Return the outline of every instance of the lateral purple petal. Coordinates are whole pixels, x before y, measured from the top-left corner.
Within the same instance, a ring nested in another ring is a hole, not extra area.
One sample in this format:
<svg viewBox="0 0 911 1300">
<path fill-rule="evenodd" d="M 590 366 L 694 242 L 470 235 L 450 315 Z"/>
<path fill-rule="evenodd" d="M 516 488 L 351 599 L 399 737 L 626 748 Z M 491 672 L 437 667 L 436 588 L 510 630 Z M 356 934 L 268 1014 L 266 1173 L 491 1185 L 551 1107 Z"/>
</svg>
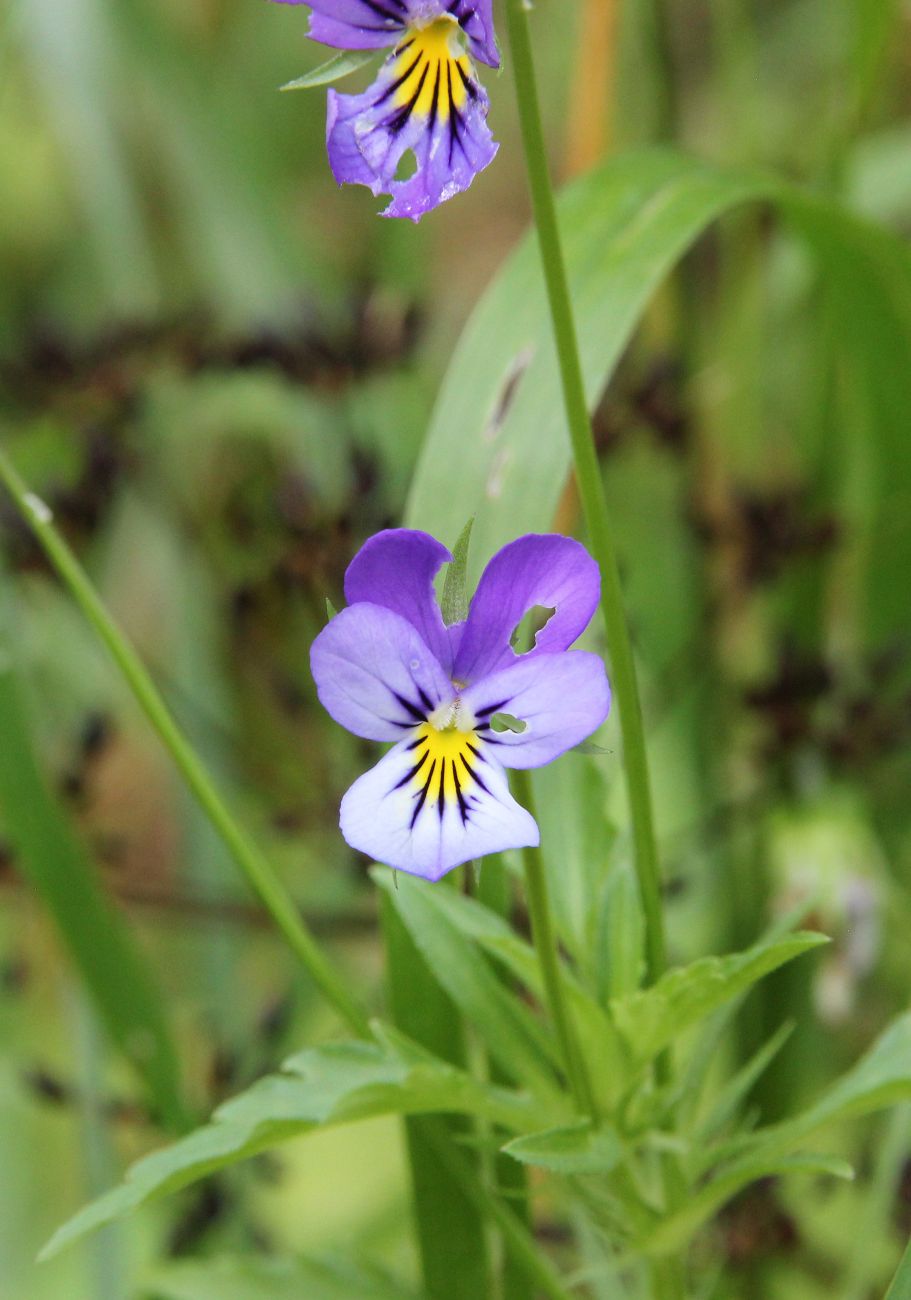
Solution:
<svg viewBox="0 0 911 1300">
<path fill-rule="evenodd" d="M 345 576 L 345 596 L 349 605 L 365 601 L 390 609 L 410 622 L 445 670 L 450 670 L 452 658 L 449 639 L 434 593 L 433 580 L 442 565 L 452 560 L 451 553 L 439 542 L 428 534 L 417 530 L 391 529 L 375 535 L 367 541 L 351 562 Z"/>
<path fill-rule="evenodd" d="M 332 47 L 346 49 L 362 49 L 381 48 L 394 45 L 400 38 L 409 15 L 407 7 L 402 0 L 278 0 L 283 3 L 307 3 L 311 9 L 309 35 L 313 40 Z"/>
<path fill-rule="evenodd" d="M 356 735 L 375 741 L 395 741 L 425 718 L 427 714 L 453 695 L 451 682 L 414 627 L 400 615 L 378 605 L 360 602 L 339 613 L 318 636 L 311 647 L 311 668 L 320 701 L 334 719 Z"/>
<path fill-rule="evenodd" d="M 420 220 L 425 213 L 470 186 L 475 176 L 492 162 L 498 150 L 487 125 L 488 96 L 474 77 L 468 57 L 441 56 L 430 38 L 413 38 L 387 59 L 373 85 L 360 96 L 328 91 L 327 148 L 334 176 L 339 183 L 365 184 L 375 195 L 388 194 L 392 200 L 382 215 Z M 410 152 L 416 167 L 406 179 L 398 176 L 400 166 Z"/>
<path fill-rule="evenodd" d="M 458 799 L 437 799 L 435 790 L 424 800 L 411 777 L 415 754 L 404 740 L 387 753 L 378 764 L 355 782 L 343 798 L 339 826 L 347 843 L 376 861 L 435 882 L 461 863 L 513 848 L 539 844 L 539 832 L 535 819 L 512 798 L 503 767 L 485 752 L 478 762 L 478 774 L 484 784 L 464 784 L 465 817 Z"/>
<path fill-rule="evenodd" d="M 495 35 L 493 16 L 493 0 L 458 0 L 454 5 L 450 3 L 444 6 L 457 20 L 469 39 L 472 52 L 479 60 L 494 68 L 499 68 L 500 60 Z"/>
<path fill-rule="evenodd" d="M 454 666 L 455 679 L 471 683 L 519 660 L 510 645 L 511 635 L 526 613 L 537 606 L 556 611 L 538 634 L 534 648 L 522 659 L 566 650 L 587 626 L 599 603 L 600 576 L 597 564 L 579 542 L 560 535 L 531 535 L 508 544 L 491 559 L 483 574 L 471 605 Z"/>
<path fill-rule="evenodd" d="M 486 744 L 495 747 L 497 759 L 506 767 L 526 769 L 544 765 L 590 736 L 605 720 L 609 712 L 611 695 L 603 662 L 599 656 L 582 651 L 546 653 L 521 658 L 518 662 L 477 682 L 463 694 L 463 703 L 477 718 Z M 490 718 L 497 713 L 508 713 L 525 724 L 524 732 L 496 731 L 490 728 Z"/>
</svg>

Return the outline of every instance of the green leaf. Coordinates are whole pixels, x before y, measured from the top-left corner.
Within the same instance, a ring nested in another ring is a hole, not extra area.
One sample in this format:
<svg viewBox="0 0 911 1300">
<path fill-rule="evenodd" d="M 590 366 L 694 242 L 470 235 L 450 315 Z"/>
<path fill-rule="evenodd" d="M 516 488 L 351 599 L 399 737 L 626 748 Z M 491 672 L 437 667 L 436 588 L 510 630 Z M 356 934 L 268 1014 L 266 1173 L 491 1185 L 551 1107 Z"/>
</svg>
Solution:
<svg viewBox="0 0 911 1300">
<path fill-rule="evenodd" d="M 467 619 L 469 604 L 467 573 L 471 538 L 474 522 L 473 515 L 462 530 L 452 550 L 453 558 L 446 570 L 441 600 L 441 608 L 443 620 L 446 626 L 451 626 Z"/>
<path fill-rule="evenodd" d="M 696 1141 L 700 1146 L 708 1142 L 732 1120 L 753 1086 L 793 1033 L 795 1022 L 785 1022 L 728 1082 L 721 1090 L 704 1121 L 699 1125 Z"/>
<path fill-rule="evenodd" d="M 664 1255 L 681 1250 L 704 1223 L 720 1210 L 723 1205 L 746 1187 L 765 1178 L 798 1173 L 829 1176 L 851 1181 L 855 1175 L 852 1167 L 842 1159 L 820 1154 L 776 1155 L 760 1154 L 725 1172 L 688 1199 L 685 1207 L 669 1217 L 640 1244 L 641 1249 L 652 1254 Z"/>
<path fill-rule="evenodd" d="M 762 1177 L 802 1168 L 848 1178 L 850 1171 L 842 1162 L 814 1156 L 790 1154 L 820 1129 L 832 1123 L 911 1099 L 911 1012 L 892 1024 L 853 1069 L 824 1093 L 818 1102 L 800 1115 L 776 1125 L 731 1140 L 715 1150 L 714 1157 L 719 1170 L 681 1212 L 669 1219 L 642 1248 L 662 1252 L 679 1249 L 696 1228 L 737 1192 Z"/>
<path fill-rule="evenodd" d="M 911 1013 L 907 1013 L 887 1028 L 859 1063 L 826 1091 L 818 1102 L 799 1115 L 774 1126 L 759 1130 L 742 1141 L 743 1147 L 781 1150 L 789 1150 L 799 1145 L 809 1136 L 830 1123 L 863 1114 L 911 1099 Z"/>
<path fill-rule="evenodd" d="M 613 159 L 568 186 L 559 199 L 559 212 L 588 399 L 594 408 L 660 283 L 707 227 L 719 217 L 747 203 L 773 207 L 815 254 L 837 309 L 836 325 L 852 365 L 862 373 L 865 391 L 879 399 L 867 439 L 882 500 L 869 522 L 871 548 L 862 555 L 868 575 L 885 604 L 871 635 L 905 626 L 903 573 L 911 566 L 911 535 L 901 527 L 908 476 L 894 469 L 907 464 L 904 412 L 911 407 L 911 368 L 905 364 L 911 342 L 911 251 L 896 237 L 849 214 L 838 205 L 767 176 L 736 169 L 723 170 L 668 151 L 650 151 Z M 441 534 L 454 533 L 467 512 L 477 511 L 473 550 L 478 564 L 521 531 L 549 530 L 570 468 L 570 454 L 559 377 L 536 242 L 530 233 L 478 305 L 461 339 L 442 387 L 412 487 L 407 514 L 410 525 Z"/>
<path fill-rule="evenodd" d="M 911 1300 L 911 1242 L 909 1242 L 901 1261 L 897 1272 L 886 1295 L 884 1300 Z"/>
<path fill-rule="evenodd" d="M 540 963 L 534 948 L 517 936 L 501 916 L 474 900 L 451 891 L 431 888 L 430 893 L 437 912 L 472 945 L 479 945 L 517 978 L 543 1006 L 545 1000 Z M 608 1014 L 584 988 L 564 965 L 560 968 L 565 992 L 583 1052 L 589 1064 L 599 1102 L 607 1109 L 616 1104 L 626 1085 L 630 1074 L 627 1051 Z M 471 947 L 466 952 L 467 961 L 478 961 L 477 953 Z M 522 1023 L 527 1024 L 527 1011 L 520 1003 L 519 1007 Z M 544 1040 L 549 1056 L 556 1060 L 550 1040 Z M 531 1019 L 531 1026 L 538 1036 L 541 1032 L 538 1023 Z M 497 1034 L 496 1022 L 492 1020 L 489 1033 Z M 511 1066 L 506 1065 L 507 1077 L 514 1077 Z M 491 1046 L 492 1055 L 497 1059 L 497 1051 Z M 468 1014 L 467 1004 L 462 1008 Z"/>
<path fill-rule="evenodd" d="M 554 1101 L 560 1096 L 553 1070 L 557 1060 L 556 1046 L 543 1026 L 500 981 L 463 926 L 458 925 L 452 908 L 457 897 L 451 890 L 410 877 L 400 877 L 395 885 L 391 872 L 385 868 L 374 868 L 373 879 L 384 889 L 432 973 L 469 1022 L 475 1025 L 491 1055 L 509 1078 Z M 499 917 L 476 904 L 478 923 L 509 929 Z"/>
<path fill-rule="evenodd" d="M 491 725 L 494 731 L 501 732 L 509 731 L 515 734 L 522 734 L 527 728 L 526 722 L 507 713 L 494 713 L 490 719 Z"/>
<path fill-rule="evenodd" d="M 746 952 L 727 956 L 705 958 L 668 972 L 652 988 L 616 999 L 611 1004 L 613 1020 L 625 1041 L 632 1060 L 642 1066 L 655 1057 L 678 1036 L 722 1005 L 736 997 L 767 974 L 804 953 L 829 941 L 818 933 L 800 932 L 785 938 L 762 941 Z"/>
<path fill-rule="evenodd" d="M 624 861 L 617 864 L 609 874 L 599 915 L 597 938 L 594 948 L 596 965 L 594 977 L 599 996 L 604 1000 L 634 993 L 640 986 L 645 968 L 645 925 L 638 885 L 631 862 Z"/>
<path fill-rule="evenodd" d="M 591 741 L 587 740 L 581 742 L 572 748 L 570 752 L 581 755 L 594 756 L 603 756 L 611 752 L 605 747 L 599 745 Z"/>
<path fill-rule="evenodd" d="M 176 1131 L 186 1130 L 190 1122 L 183 1102 L 177 1053 L 167 1024 L 161 996 L 119 913 L 108 899 L 85 850 L 47 786 L 35 756 L 13 657 L 12 606 L 6 599 L 0 603 L 0 816 L 17 866 L 53 918 L 66 949 L 83 977 L 99 1016 L 114 1043 L 143 1079 L 154 1107 L 160 1111 L 164 1123 Z"/>
<path fill-rule="evenodd" d="M 212 1259 L 173 1264 L 154 1271 L 147 1288 L 156 1300 L 303 1300 L 354 1300 L 408 1300 L 413 1294 L 397 1280 L 381 1272 L 344 1259 L 265 1259 L 225 1256 Z"/>
<path fill-rule="evenodd" d="M 570 754 L 535 772 L 532 776 L 536 815 L 541 831 L 541 842 L 556 926 L 567 949 L 593 984 L 595 977 L 590 965 L 602 955 L 596 942 L 598 915 L 609 870 L 616 833 L 608 817 L 606 781 L 600 766 L 589 758 L 581 759 Z"/>
<path fill-rule="evenodd" d="M 308 73 L 281 86 L 282 92 L 320 87 L 340 80 L 350 75 L 376 58 L 376 51 L 342 51 Z"/>
<path fill-rule="evenodd" d="M 218 1109 L 210 1123 L 172 1145 L 141 1159 L 128 1170 L 125 1182 L 83 1209 L 57 1232 L 41 1255 L 48 1258 L 80 1237 L 150 1201 L 161 1198 L 224 1167 L 321 1126 L 352 1122 L 378 1115 L 447 1112 L 471 1113 L 511 1131 L 532 1129 L 540 1117 L 529 1098 L 478 1081 L 419 1048 L 388 1027 L 374 1027 L 379 1041 L 333 1044 L 301 1052 L 287 1061 L 282 1074 L 268 1076 Z"/>
<path fill-rule="evenodd" d="M 441 1144 L 447 1147 L 469 1135 L 469 1120 L 461 1115 L 433 1116 L 406 1116 L 404 1124 L 411 1181 L 412 1203 L 425 1290 L 441 1300 L 461 1300 L 461 1285 L 483 1295 L 489 1286 L 489 1271 L 483 1218 L 477 1207 L 452 1178 L 450 1170 L 438 1152 Z M 457 1009 L 429 970 L 387 895 L 380 897 L 382 926 L 386 955 L 389 1006 L 397 1027 L 451 1064 L 464 1065 L 466 1058 L 465 1030 Z M 421 988 L 421 997 L 414 997 L 414 989 Z"/>
<path fill-rule="evenodd" d="M 569 1175 L 604 1174 L 614 1169 L 623 1158 L 624 1150 L 621 1140 L 613 1130 L 603 1127 L 595 1128 L 587 1121 L 579 1124 L 551 1129 L 513 1139 L 503 1147 L 504 1151 L 520 1162 L 538 1166 L 559 1174 Z"/>
</svg>

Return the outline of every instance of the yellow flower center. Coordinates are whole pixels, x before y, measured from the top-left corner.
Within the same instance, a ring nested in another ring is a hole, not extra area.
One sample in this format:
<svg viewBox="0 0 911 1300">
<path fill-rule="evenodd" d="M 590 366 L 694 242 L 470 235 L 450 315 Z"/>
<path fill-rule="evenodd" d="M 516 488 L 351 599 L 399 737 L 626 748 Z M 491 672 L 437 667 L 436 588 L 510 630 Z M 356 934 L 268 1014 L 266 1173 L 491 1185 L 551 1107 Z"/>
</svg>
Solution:
<svg viewBox="0 0 911 1300">
<path fill-rule="evenodd" d="M 397 83 L 393 101 L 396 106 L 426 117 L 447 121 L 453 108 L 460 111 L 467 101 L 471 66 L 468 57 L 459 50 L 460 29 L 456 19 L 448 15 L 435 19 L 423 27 L 413 27 L 396 50 L 393 74 Z"/>
<path fill-rule="evenodd" d="M 410 775 L 411 787 L 418 799 L 415 818 L 425 804 L 437 803 L 441 813 L 446 803 L 457 803 L 464 821 L 468 814 L 467 797 L 476 785 L 483 787 L 483 780 L 476 774 L 481 758 L 475 731 L 462 731 L 451 725 L 441 730 L 427 721 L 416 729 L 413 747 L 414 765 Z"/>
</svg>

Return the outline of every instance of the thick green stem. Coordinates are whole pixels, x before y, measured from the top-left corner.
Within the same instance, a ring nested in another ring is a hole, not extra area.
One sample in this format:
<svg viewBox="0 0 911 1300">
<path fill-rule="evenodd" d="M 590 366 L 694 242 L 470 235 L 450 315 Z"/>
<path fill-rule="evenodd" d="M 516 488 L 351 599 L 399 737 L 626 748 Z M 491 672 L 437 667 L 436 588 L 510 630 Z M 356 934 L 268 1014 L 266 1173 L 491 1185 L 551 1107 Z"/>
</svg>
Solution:
<svg viewBox="0 0 911 1300">
<path fill-rule="evenodd" d="M 522 852 L 528 906 L 534 944 L 538 955 L 548 1007 L 561 1048 L 566 1073 L 577 1107 L 596 1122 L 599 1116 L 585 1061 L 563 993 L 556 938 L 553 926 L 543 859 L 539 848 L 524 848 Z M 534 801 L 527 771 L 516 771 L 513 775 L 513 783 L 521 803 L 532 810 Z"/>
<path fill-rule="evenodd" d="M 145 667 L 107 611 L 75 556 L 55 529 L 48 508 L 27 489 L 4 453 L 0 450 L 0 477 L 45 553 L 110 654 L 199 803 L 251 886 L 294 952 L 322 992 L 355 1033 L 366 1038 L 370 1032 L 367 1018 L 350 996 L 339 974 L 330 965 L 302 919 L 294 902 L 267 859 L 236 822 L 193 749 L 175 723 Z"/>
<path fill-rule="evenodd" d="M 666 946 L 645 737 L 630 636 L 624 612 L 614 541 L 591 427 L 567 276 L 547 160 L 525 0 L 507 0 L 506 13 L 527 171 L 549 301 L 579 493 L 592 550 L 600 566 L 602 578 L 602 608 L 606 626 L 615 694 L 618 702 L 625 762 L 624 767 L 632 822 L 636 868 L 646 922 L 649 977 L 654 982 L 666 968 Z"/>
</svg>

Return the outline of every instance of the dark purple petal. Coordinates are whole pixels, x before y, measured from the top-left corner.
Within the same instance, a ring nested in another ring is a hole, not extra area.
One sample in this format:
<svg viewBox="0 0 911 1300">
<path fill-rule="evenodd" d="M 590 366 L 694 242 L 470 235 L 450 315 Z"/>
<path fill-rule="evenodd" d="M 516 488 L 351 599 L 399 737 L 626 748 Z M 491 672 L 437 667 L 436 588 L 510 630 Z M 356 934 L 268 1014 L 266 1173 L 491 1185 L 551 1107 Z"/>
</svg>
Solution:
<svg viewBox="0 0 911 1300">
<path fill-rule="evenodd" d="M 349 606 L 364 600 L 392 610 L 410 622 L 447 673 L 452 661 L 449 639 L 434 593 L 433 580 L 442 565 L 452 559 L 450 552 L 430 535 L 415 530 L 395 529 L 379 533 L 368 540 L 351 562 L 345 577 L 345 596 Z"/>
<path fill-rule="evenodd" d="M 311 9 L 309 35 L 314 40 L 332 47 L 346 49 L 361 49 L 384 48 L 395 44 L 400 38 L 410 14 L 406 0 L 279 0 L 279 2 L 292 4 L 307 3 Z"/>
<path fill-rule="evenodd" d="M 474 682 L 517 661 L 518 657 L 510 646 L 511 635 L 526 613 L 535 606 L 556 610 L 536 639 L 535 647 L 521 659 L 566 650 L 586 628 L 599 602 L 600 576 L 597 564 L 580 543 L 560 535 L 527 535 L 507 545 L 491 559 L 483 574 L 471 606 L 454 665 L 454 677 L 461 682 Z"/>
<path fill-rule="evenodd" d="M 492 0 L 278 0 L 282 4 L 308 4 L 311 10 L 309 34 L 312 39 L 333 47 L 351 49 L 380 48 L 395 44 L 407 27 L 413 24 L 424 26 L 438 17 L 450 16 L 458 22 L 466 37 L 472 53 L 481 61 L 493 67 L 499 67 L 499 55 L 496 43 L 492 12 Z"/>
<path fill-rule="evenodd" d="M 398 614 L 376 604 L 360 603 L 340 612 L 317 637 L 311 648 L 311 667 L 320 701 L 334 719 L 356 735 L 378 741 L 396 740 L 454 694 L 449 678 L 413 626 Z"/>
<path fill-rule="evenodd" d="M 581 651 L 528 656 L 472 685 L 462 696 L 463 703 L 476 717 L 479 731 L 505 767 L 532 768 L 546 764 L 590 736 L 605 720 L 609 711 L 611 694 L 603 662 L 599 656 Z M 494 731 L 489 721 L 497 713 L 507 713 L 525 723 L 524 732 Z"/>
<path fill-rule="evenodd" d="M 451 771 L 442 780 L 439 767 L 430 774 L 428 761 L 416 774 L 414 741 L 403 741 L 386 754 L 375 767 L 357 780 L 347 792 L 341 804 L 340 827 L 347 844 L 378 862 L 435 881 L 461 863 L 513 848 L 539 844 L 539 832 L 533 817 L 512 798 L 503 769 L 480 741 L 471 757 L 475 777 L 468 776 L 460 766 L 461 778 L 457 787 Z"/>
<path fill-rule="evenodd" d="M 361 183 L 377 194 L 388 194 L 392 201 L 382 215 L 419 220 L 426 212 L 469 187 L 476 175 L 491 163 L 497 151 L 486 121 L 489 103 L 486 93 L 476 80 L 468 56 L 448 52 L 453 38 L 430 27 L 412 31 L 384 64 L 375 83 L 361 95 L 345 95 L 330 89 L 328 97 L 327 146 L 332 172 L 339 183 Z M 406 178 L 399 175 L 400 167 L 410 154 L 416 169 Z"/>
<path fill-rule="evenodd" d="M 472 53 L 481 61 L 494 68 L 498 68 L 500 63 L 499 53 L 496 41 L 492 9 L 494 0 L 456 0 L 455 4 L 447 3 L 446 8 L 457 20 L 469 39 Z"/>
</svg>

